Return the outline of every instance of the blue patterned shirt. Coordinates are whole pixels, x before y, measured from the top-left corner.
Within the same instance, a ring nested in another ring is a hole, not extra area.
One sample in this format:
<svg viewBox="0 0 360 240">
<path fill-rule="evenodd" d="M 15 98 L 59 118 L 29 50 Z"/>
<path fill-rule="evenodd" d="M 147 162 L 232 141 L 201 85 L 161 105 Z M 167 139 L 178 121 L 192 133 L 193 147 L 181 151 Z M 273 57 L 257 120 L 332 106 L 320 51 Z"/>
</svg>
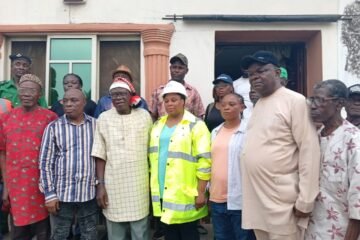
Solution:
<svg viewBox="0 0 360 240">
<path fill-rule="evenodd" d="M 62 202 L 83 202 L 91 200 L 95 198 L 95 159 L 91 157 L 91 153 L 95 128 L 96 120 L 85 114 L 84 122 L 79 125 L 76 125 L 67 120 L 66 115 L 64 115 L 58 119 L 50 123 L 45 129 L 42 141 L 40 155 L 40 189 L 44 192 L 46 202 L 56 199 Z"/>
</svg>

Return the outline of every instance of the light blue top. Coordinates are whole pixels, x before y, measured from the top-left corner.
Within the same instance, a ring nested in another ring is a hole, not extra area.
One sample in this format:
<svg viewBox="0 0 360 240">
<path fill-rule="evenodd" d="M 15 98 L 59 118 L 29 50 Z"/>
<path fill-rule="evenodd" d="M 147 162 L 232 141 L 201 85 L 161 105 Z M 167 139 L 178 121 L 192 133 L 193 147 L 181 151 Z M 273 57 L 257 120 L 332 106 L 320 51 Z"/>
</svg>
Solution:
<svg viewBox="0 0 360 240">
<path fill-rule="evenodd" d="M 159 149 L 158 174 L 159 186 L 160 194 L 160 198 L 162 198 L 163 194 L 165 178 L 166 171 L 166 167 L 168 155 L 169 144 L 173 133 L 176 128 L 176 125 L 170 128 L 165 125 L 164 126 L 161 132 L 159 145 Z"/>
</svg>

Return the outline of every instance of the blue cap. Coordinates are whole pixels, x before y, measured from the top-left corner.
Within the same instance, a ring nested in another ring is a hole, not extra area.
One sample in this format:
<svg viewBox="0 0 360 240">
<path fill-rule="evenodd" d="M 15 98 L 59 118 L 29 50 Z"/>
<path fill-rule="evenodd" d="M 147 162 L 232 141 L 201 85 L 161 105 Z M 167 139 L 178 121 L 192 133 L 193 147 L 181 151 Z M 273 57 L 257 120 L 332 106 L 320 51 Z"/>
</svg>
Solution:
<svg viewBox="0 0 360 240">
<path fill-rule="evenodd" d="M 222 82 L 227 83 L 232 85 L 233 84 L 233 80 L 229 75 L 225 74 L 220 74 L 212 83 L 215 85 L 219 83 L 220 82 Z"/>
</svg>

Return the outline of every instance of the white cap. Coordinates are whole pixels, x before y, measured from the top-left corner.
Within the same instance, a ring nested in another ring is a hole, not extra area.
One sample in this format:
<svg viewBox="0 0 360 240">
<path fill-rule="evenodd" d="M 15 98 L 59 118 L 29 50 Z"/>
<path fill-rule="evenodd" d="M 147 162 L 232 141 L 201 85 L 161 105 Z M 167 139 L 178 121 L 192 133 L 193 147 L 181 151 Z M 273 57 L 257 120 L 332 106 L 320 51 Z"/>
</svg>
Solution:
<svg viewBox="0 0 360 240">
<path fill-rule="evenodd" d="M 165 94 L 172 93 L 177 93 L 182 95 L 186 97 L 185 98 L 187 97 L 186 89 L 185 89 L 184 85 L 176 81 L 172 80 L 167 83 L 167 84 L 164 88 L 162 93 L 161 95 L 163 98 Z"/>
<path fill-rule="evenodd" d="M 109 89 L 109 91 L 115 88 L 122 88 L 126 89 L 130 92 L 131 92 L 130 87 L 124 82 L 118 81 L 116 81 L 112 83 Z"/>
</svg>

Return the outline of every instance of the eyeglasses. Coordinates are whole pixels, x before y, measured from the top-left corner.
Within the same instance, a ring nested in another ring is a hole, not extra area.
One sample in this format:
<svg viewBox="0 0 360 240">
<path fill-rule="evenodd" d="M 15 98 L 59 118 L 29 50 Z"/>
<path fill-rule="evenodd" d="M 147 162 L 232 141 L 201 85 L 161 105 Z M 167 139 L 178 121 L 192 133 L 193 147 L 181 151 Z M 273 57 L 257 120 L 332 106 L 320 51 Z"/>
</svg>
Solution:
<svg viewBox="0 0 360 240">
<path fill-rule="evenodd" d="M 112 92 L 114 93 L 110 93 L 111 98 L 114 99 L 127 97 L 129 94 L 128 92 Z"/>
<path fill-rule="evenodd" d="M 315 104 L 317 106 L 322 106 L 325 102 L 333 100 L 337 100 L 339 98 L 337 97 L 322 98 L 320 97 L 310 97 L 308 98 L 308 102 L 311 106 L 311 104 Z"/>
<path fill-rule="evenodd" d="M 34 88 L 18 88 L 18 92 L 19 94 L 23 94 L 36 95 L 38 92 L 38 90 Z"/>
</svg>

